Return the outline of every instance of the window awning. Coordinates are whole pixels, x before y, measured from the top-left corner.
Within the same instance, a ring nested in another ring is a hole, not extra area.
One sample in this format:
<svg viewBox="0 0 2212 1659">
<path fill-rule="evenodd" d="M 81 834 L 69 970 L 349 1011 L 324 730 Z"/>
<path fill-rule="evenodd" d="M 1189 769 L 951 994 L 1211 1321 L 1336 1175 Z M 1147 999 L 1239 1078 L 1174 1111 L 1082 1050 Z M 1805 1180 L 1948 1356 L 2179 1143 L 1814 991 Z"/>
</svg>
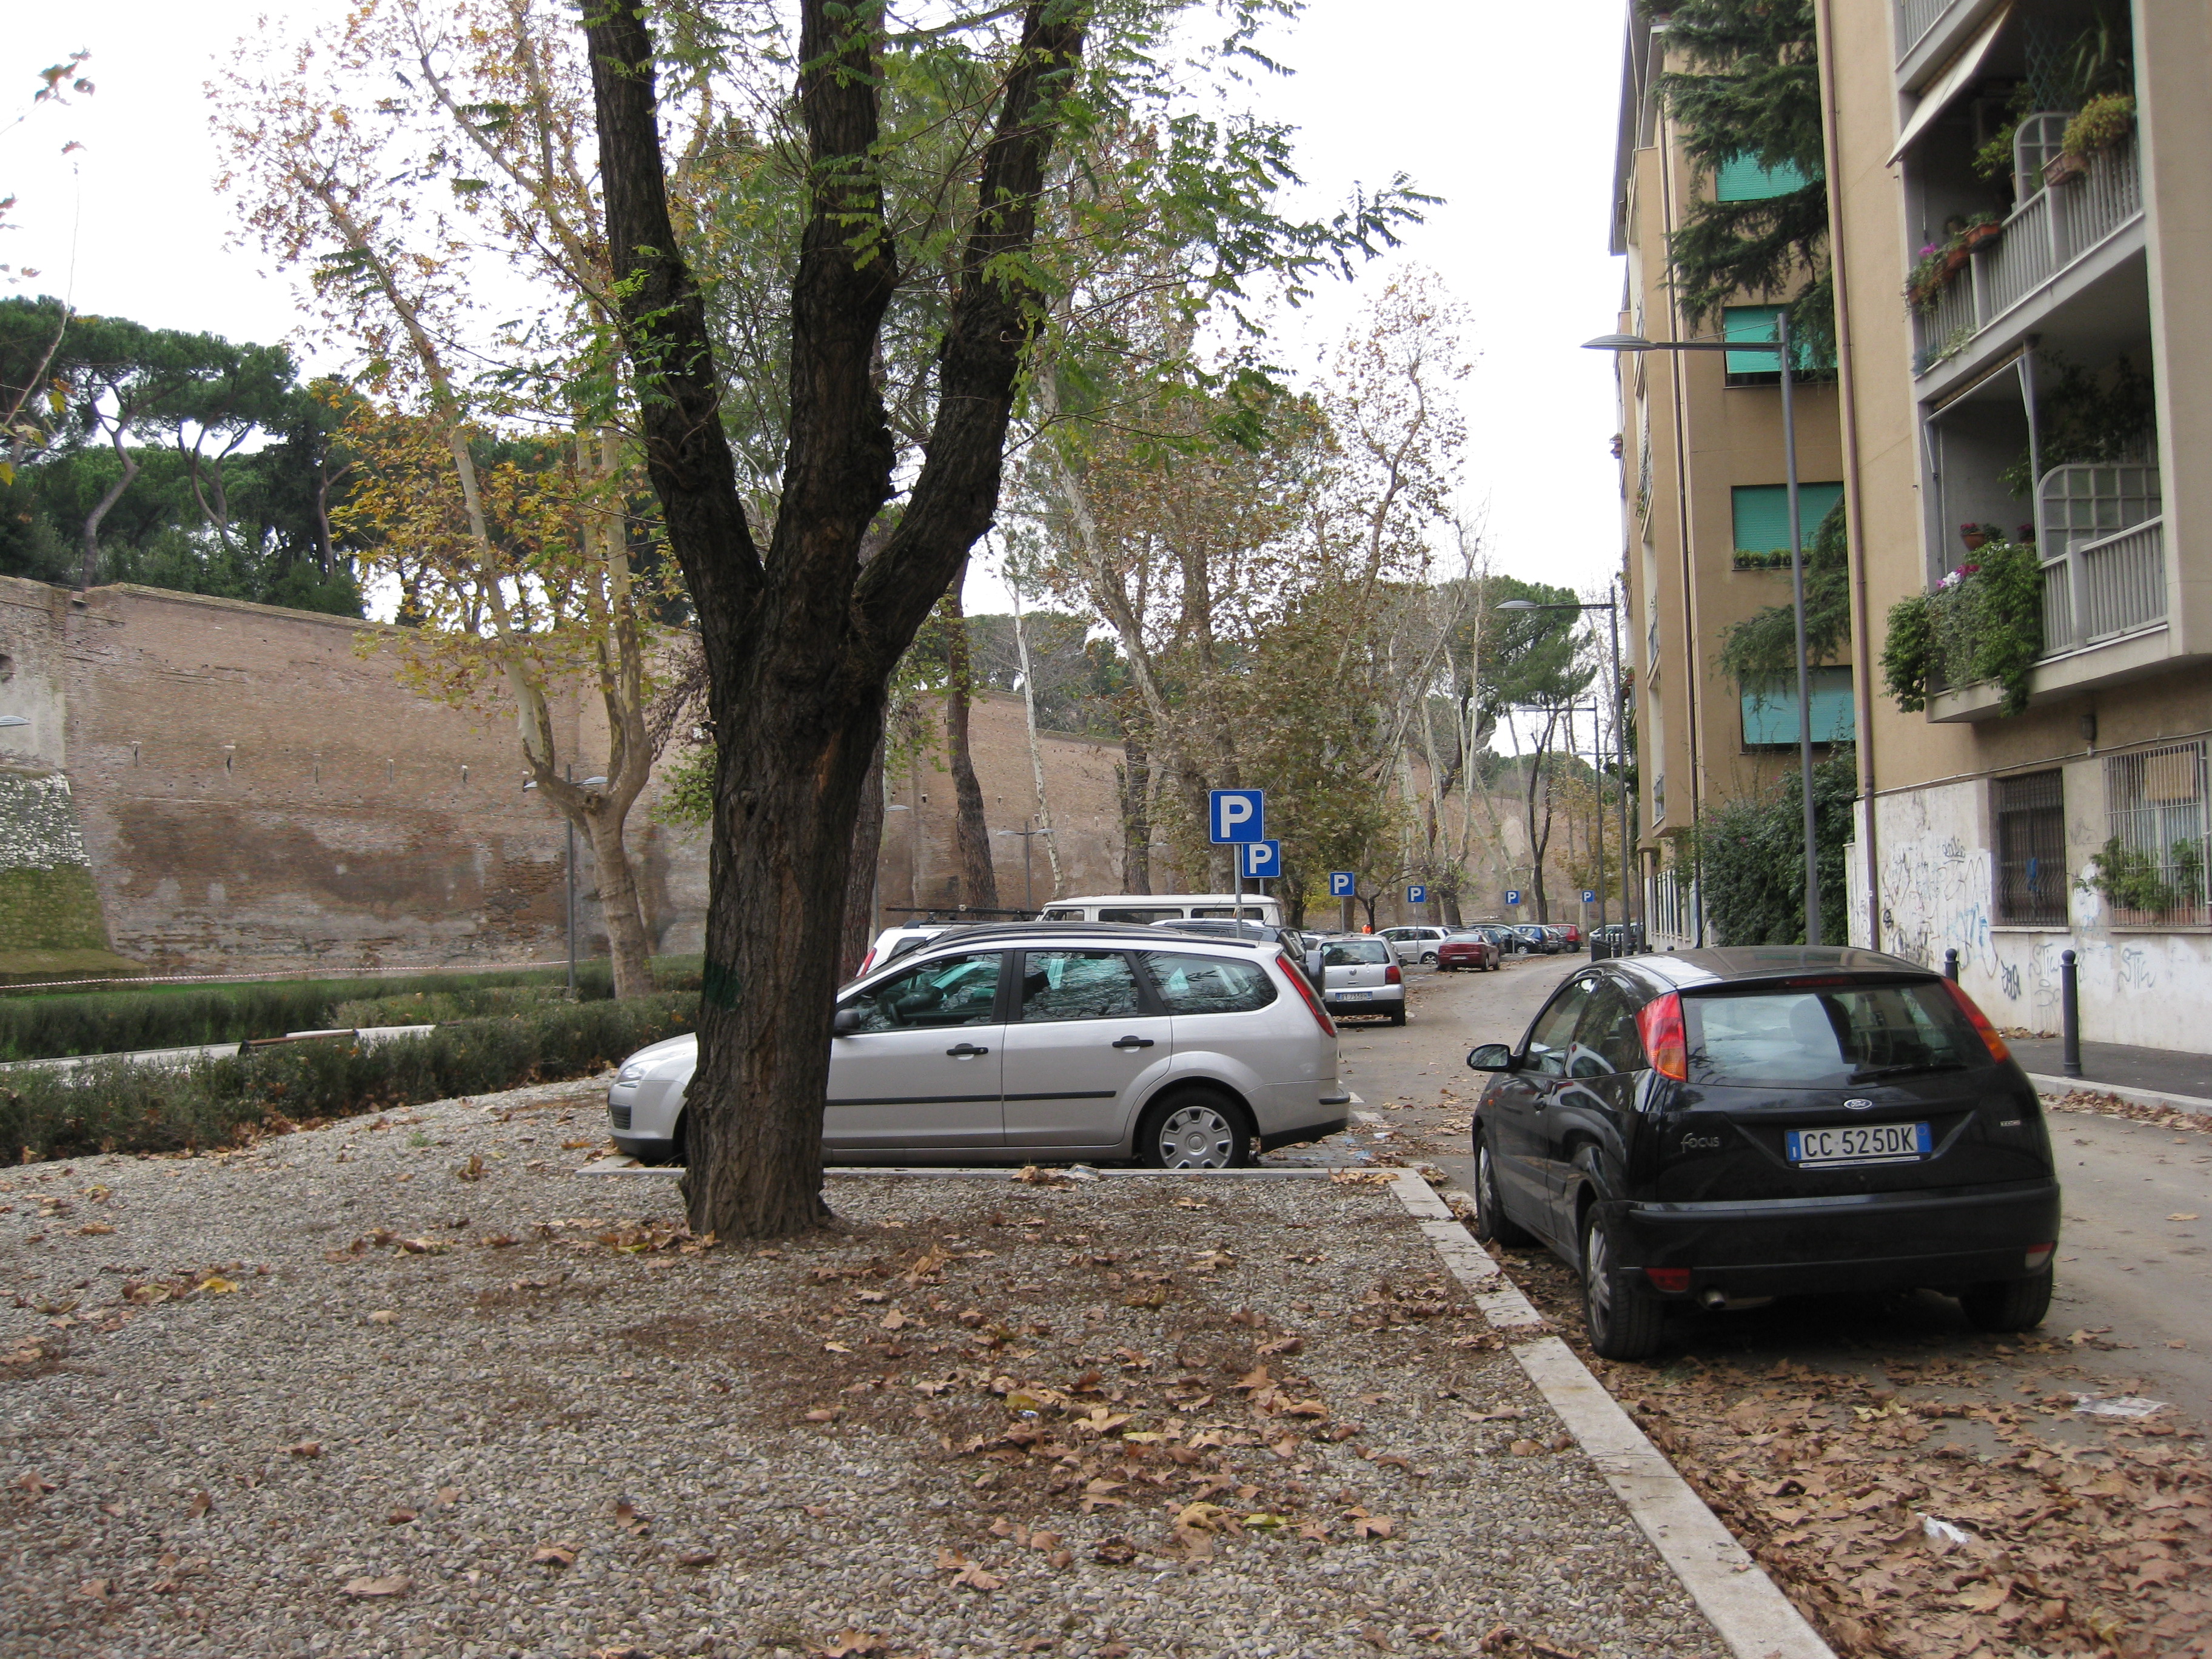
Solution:
<svg viewBox="0 0 2212 1659">
<path fill-rule="evenodd" d="M 2011 7 L 2008 4 L 1995 13 L 1972 41 L 1922 94 L 1887 159 L 1893 164 L 1960 92 L 1973 82 L 1999 33 L 2009 19 Z"/>
</svg>

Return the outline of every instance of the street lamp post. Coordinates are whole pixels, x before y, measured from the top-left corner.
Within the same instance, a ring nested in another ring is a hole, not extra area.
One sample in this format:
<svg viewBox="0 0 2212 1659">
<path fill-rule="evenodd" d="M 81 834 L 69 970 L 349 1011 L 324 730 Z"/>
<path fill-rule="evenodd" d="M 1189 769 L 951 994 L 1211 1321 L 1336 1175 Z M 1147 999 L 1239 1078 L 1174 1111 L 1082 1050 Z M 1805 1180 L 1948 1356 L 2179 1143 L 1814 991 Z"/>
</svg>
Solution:
<svg viewBox="0 0 2212 1659">
<path fill-rule="evenodd" d="M 1795 434 L 1791 343 L 1787 307 L 1776 311 L 1774 335 L 1771 341 L 1653 341 L 1635 334 L 1605 335 L 1584 343 L 1584 349 L 1625 352 L 1717 350 L 1771 352 L 1778 362 L 1784 447 L 1785 451 L 1785 492 L 1790 550 L 1796 644 L 1804 873 L 1805 934 L 1808 945 L 1819 945 L 1821 937 L 1809 698 L 1809 669 L 1806 659 L 1806 618 L 1797 456 Z"/>
<path fill-rule="evenodd" d="M 1611 652 L 1621 851 L 1621 897 L 1624 929 L 1632 920 L 1631 873 L 1633 859 L 1629 840 L 1626 735 L 1620 648 L 1618 600 L 1610 598 L 1606 602 L 1545 604 L 1522 599 L 1502 600 L 1497 609 L 1522 611 L 1570 610 L 1577 611 L 1603 611 L 1607 613 Z M 1613 584 L 1608 581 L 1608 594 L 1614 592 Z M 1601 832 L 1600 849 L 1601 872 L 1602 857 Z M 1601 923 L 1604 921 L 1601 902 Z"/>
</svg>

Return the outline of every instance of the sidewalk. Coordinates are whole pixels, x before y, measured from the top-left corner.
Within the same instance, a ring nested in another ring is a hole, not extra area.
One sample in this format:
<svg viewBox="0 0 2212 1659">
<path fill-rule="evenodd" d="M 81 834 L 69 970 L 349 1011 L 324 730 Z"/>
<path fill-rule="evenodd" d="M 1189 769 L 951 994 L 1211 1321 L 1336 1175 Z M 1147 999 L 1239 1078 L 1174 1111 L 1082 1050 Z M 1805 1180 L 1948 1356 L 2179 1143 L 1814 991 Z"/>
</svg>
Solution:
<svg viewBox="0 0 2212 1659">
<path fill-rule="evenodd" d="M 2111 1043 L 2084 1042 L 2081 1044 L 2083 1076 L 2080 1080 L 2064 1079 L 2062 1042 L 2057 1038 L 2008 1038 L 2008 1046 L 2024 1069 L 2039 1081 L 2054 1080 L 2067 1087 L 2102 1085 L 2147 1092 L 2187 1109 L 2212 1111 L 2212 1055 Z"/>
</svg>

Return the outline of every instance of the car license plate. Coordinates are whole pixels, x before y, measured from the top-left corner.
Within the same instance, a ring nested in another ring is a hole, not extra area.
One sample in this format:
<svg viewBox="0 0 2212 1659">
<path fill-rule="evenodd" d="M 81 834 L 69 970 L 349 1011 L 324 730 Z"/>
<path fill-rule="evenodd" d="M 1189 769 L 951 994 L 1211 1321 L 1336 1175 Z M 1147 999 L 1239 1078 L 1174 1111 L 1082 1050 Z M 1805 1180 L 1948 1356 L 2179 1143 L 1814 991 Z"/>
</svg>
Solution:
<svg viewBox="0 0 2212 1659">
<path fill-rule="evenodd" d="M 1371 1000 L 1372 992 L 1364 990 L 1349 990 L 1338 993 L 1340 1000 L 1347 1001 L 1367 1000 Z"/>
<path fill-rule="evenodd" d="M 1802 1166 L 1836 1166 L 1916 1161 L 1930 1154 L 1932 1140 L 1929 1124 L 1921 1122 L 1843 1126 L 1786 1132 L 1786 1145 L 1789 1161 Z"/>
</svg>

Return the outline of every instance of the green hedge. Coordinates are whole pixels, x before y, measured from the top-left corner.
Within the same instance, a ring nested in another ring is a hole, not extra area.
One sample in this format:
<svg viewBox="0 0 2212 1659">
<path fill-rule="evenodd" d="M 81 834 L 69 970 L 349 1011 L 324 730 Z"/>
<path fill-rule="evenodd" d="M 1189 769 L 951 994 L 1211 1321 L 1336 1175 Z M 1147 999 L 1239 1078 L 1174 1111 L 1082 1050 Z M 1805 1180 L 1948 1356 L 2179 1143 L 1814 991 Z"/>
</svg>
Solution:
<svg viewBox="0 0 2212 1659">
<path fill-rule="evenodd" d="M 103 1152 L 169 1152 L 221 1146 L 277 1115 L 294 1122 L 343 1116 L 588 1074 L 643 1046 L 694 1029 L 697 1004 L 696 991 L 615 1002 L 562 1003 L 504 1018 L 462 1021 L 425 1034 L 365 1046 L 345 1041 L 309 1042 L 173 1068 L 102 1060 L 68 1072 L 30 1071 L 0 1076 L 0 1154 L 8 1159 L 64 1158 Z"/>
<path fill-rule="evenodd" d="M 416 1024 L 507 1012 L 525 988 L 542 994 L 559 993 L 565 981 L 564 967 L 386 978 L 270 981 L 190 988 L 105 991 L 62 996 L 0 997 L 0 1060 L 96 1054 L 230 1042 L 299 1030 L 374 1024 Z M 700 959 L 668 957 L 654 963 L 656 984 L 663 991 L 696 990 Z M 578 996 L 586 1001 L 611 998 L 611 969 L 602 961 L 579 964 Z M 338 1018 L 341 1007 L 377 1016 L 372 1019 Z"/>
</svg>

